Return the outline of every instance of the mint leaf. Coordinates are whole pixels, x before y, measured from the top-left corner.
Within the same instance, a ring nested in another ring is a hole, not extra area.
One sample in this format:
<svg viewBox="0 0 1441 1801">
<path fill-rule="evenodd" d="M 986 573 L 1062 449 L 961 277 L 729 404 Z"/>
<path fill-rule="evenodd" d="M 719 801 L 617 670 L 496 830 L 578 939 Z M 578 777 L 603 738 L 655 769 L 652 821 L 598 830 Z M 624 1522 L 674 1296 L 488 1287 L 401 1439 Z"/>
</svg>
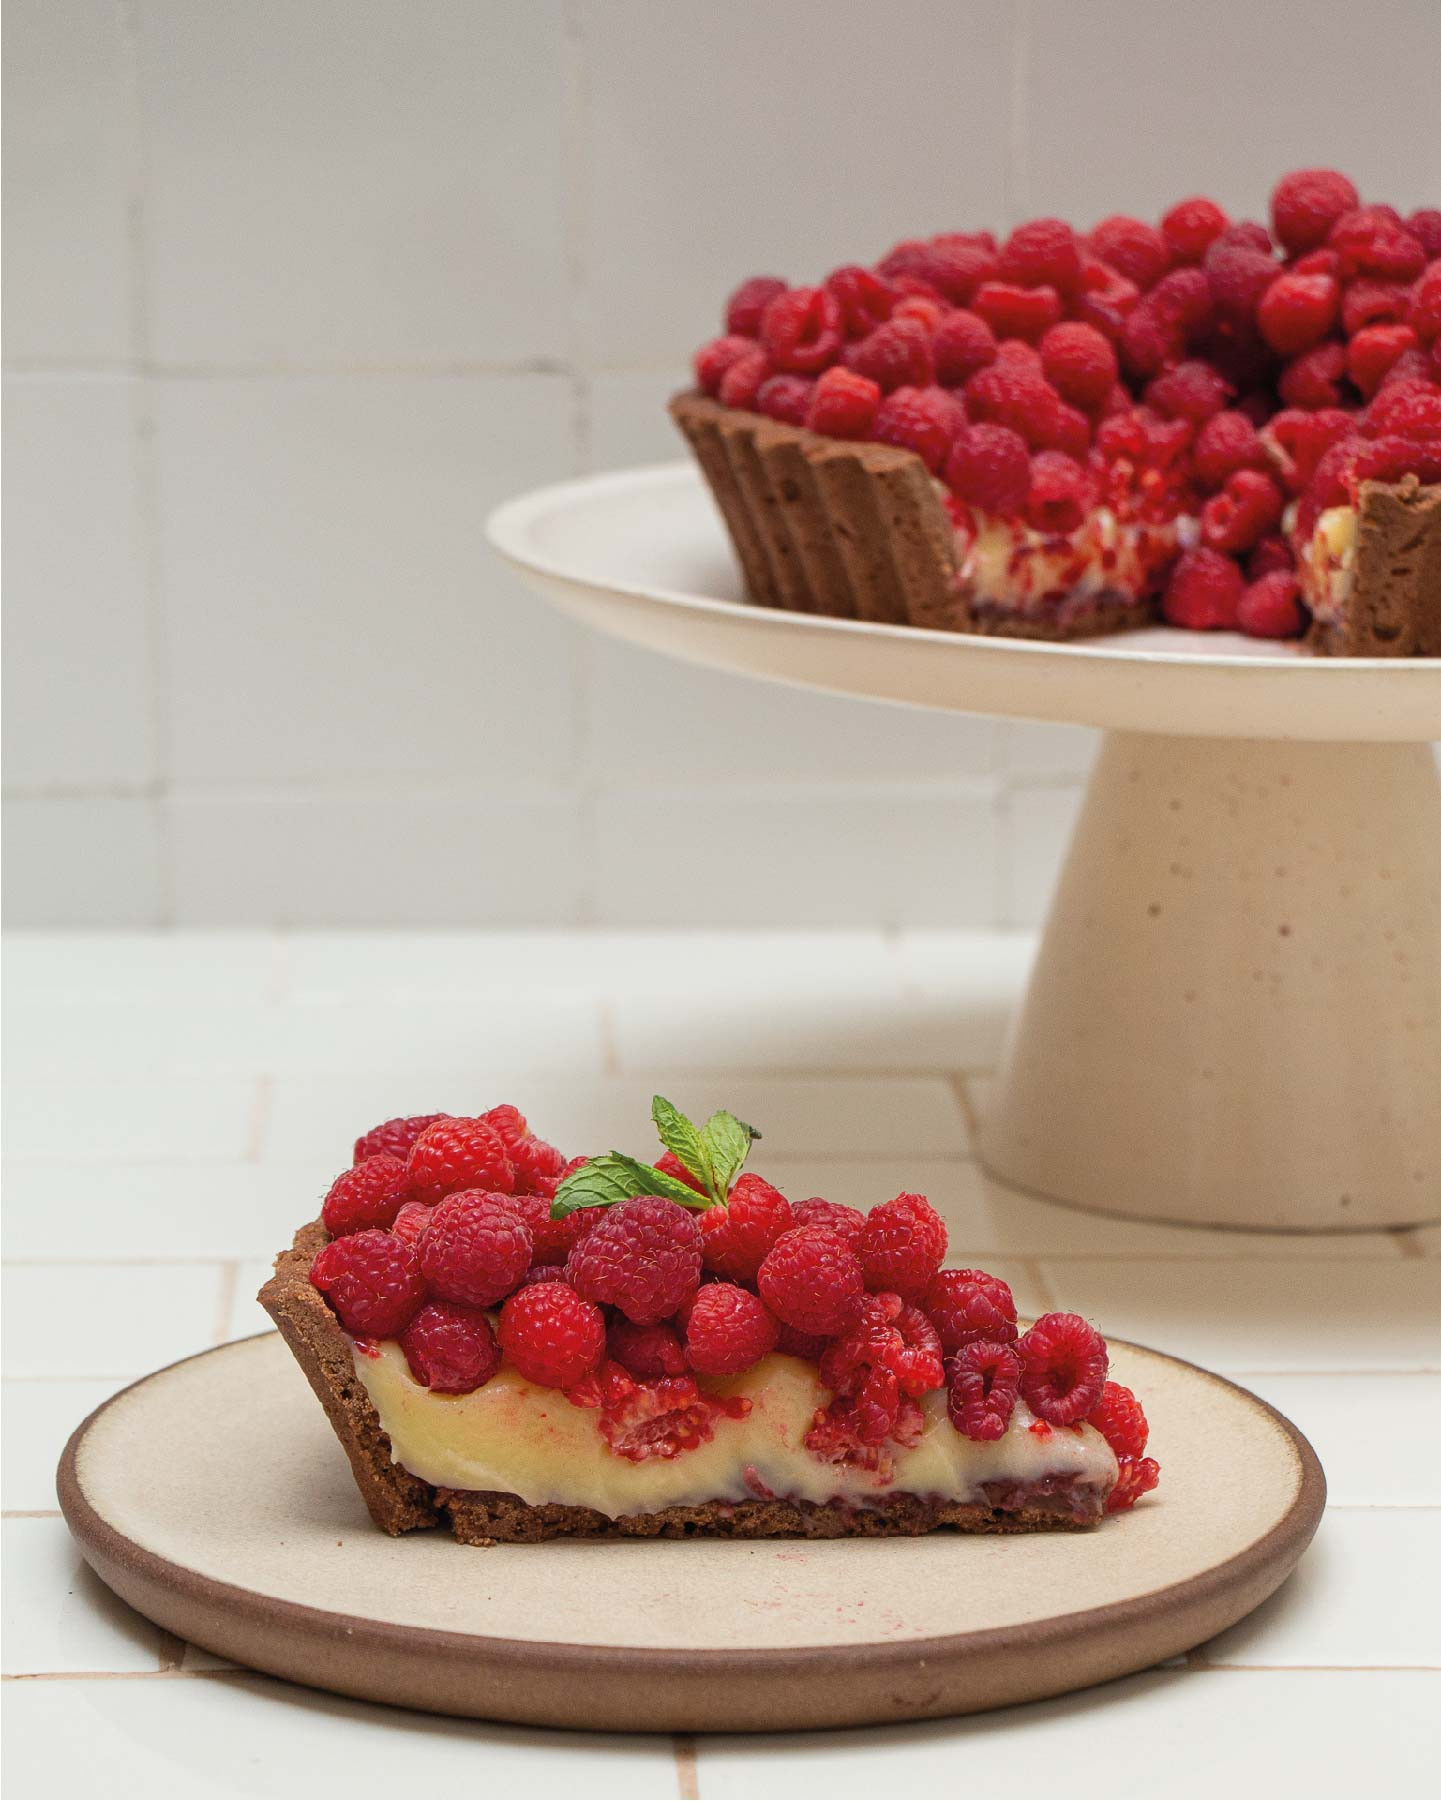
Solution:
<svg viewBox="0 0 1441 1801">
<path fill-rule="evenodd" d="M 722 1110 L 714 1113 L 707 1122 L 700 1135 L 708 1162 L 714 1174 L 718 1196 L 723 1199 L 746 1161 L 752 1141 L 761 1137 L 756 1130 L 730 1113 Z"/>
<path fill-rule="evenodd" d="M 584 1207 L 605 1206 L 641 1195 L 660 1196 L 692 1209 L 704 1209 L 714 1204 L 709 1197 L 700 1195 L 679 1180 L 624 1154 L 613 1151 L 589 1161 L 561 1184 L 552 1200 L 550 1218 L 559 1220 Z"/>
<path fill-rule="evenodd" d="M 662 1143 L 706 1188 L 715 1201 L 725 1201 L 726 1187 L 717 1184 L 708 1146 L 694 1124 L 663 1096 L 655 1095 L 652 1104 L 652 1117 Z"/>
</svg>

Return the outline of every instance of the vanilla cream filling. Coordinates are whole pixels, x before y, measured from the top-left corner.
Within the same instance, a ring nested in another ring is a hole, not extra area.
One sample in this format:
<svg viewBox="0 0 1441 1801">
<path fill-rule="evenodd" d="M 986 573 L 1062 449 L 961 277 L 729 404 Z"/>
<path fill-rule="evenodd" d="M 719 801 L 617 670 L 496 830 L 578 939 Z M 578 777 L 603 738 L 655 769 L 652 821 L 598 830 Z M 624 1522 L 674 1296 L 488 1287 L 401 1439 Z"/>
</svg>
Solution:
<svg viewBox="0 0 1441 1801">
<path fill-rule="evenodd" d="M 1164 523 L 1125 523 L 1109 508 L 1098 508 L 1070 534 L 1044 533 L 1020 522 L 975 512 L 976 531 L 957 526 L 959 581 L 976 602 L 1021 611 L 1064 600 L 1083 601 L 1104 594 L 1138 598 L 1151 591 L 1156 573 L 1186 542 L 1188 521 L 1180 518 Z"/>
<path fill-rule="evenodd" d="M 1298 572 L 1302 594 L 1313 615 L 1326 622 L 1332 622 L 1338 617 L 1350 595 L 1354 583 L 1358 518 L 1356 509 L 1347 503 L 1322 510 L 1310 540 L 1299 552 Z"/>
<path fill-rule="evenodd" d="M 1107 1489 L 1118 1475 L 1114 1454 L 1093 1427 L 1031 1431 L 1034 1416 L 1019 1402 L 1004 1437 L 992 1443 L 977 1443 L 958 1433 L 947 1418 L 944 1390 L 925 1397 L 925 1430 L 913 1448 L 895 1447 L 890 1481 L 878 1473 L 821 1461 L 803 1446 L 816 1410 L 830 1398 L 810 1363 L 775 1353 L 738 1377 L 704 1384 L 711 1393 L 748 1396 L 753 1406 L 744 1420 L 716 1417 L 714 1439 L 671 1460 L 630 1461 L 612 1451 L 598 1432 L 596 1412 L 574 1406 L 559 1391 L 530 1384 L 508 1365 L 480 1389 L 458 1396 L 435 1394 L 414 1381 L 398 1344 L 389 1341 L 355 1354 L 355 1367 L 391 1442 L 394 1460 L 420 1479 L 439 1487 L 512 1493 L 531 1505 L 553 1504 L 592 1508 L 609 1517 L 771 1495 L 823 1504 L 841 1499 L 863 1507 L 900 1492 L 961 1503 L 981 1499 L 984 1483 L 1031 1483 L 1047 1477 L 1072 1478 Z"/>
</svg>

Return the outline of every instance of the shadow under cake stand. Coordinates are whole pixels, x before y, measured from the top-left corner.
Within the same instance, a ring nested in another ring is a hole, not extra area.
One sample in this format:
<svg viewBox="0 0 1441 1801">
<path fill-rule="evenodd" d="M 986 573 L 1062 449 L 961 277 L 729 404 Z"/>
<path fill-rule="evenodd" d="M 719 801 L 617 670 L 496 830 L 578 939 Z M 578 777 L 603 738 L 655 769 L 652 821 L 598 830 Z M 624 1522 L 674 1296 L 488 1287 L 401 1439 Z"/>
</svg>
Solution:
<svg viewBox="0 0 1441 1801">
<path fill-rule="evenodd" d="M 980 637 L 790 613 L 746 602 L 724 532 L 697 471 L 677 463 L 559 483 L 502 505 L 489 519 L 490 541 L 536 592 L 587 626 L 690 662 L 823 691 L 935 709 L 1102 727 L 1105 734 L 1053 900 L 1024 1003 L 1013 1023 L 980 1152 L 1001 1180 L 1063 1202 L 1123 1216 L 1183 1223 L 1310 1231 L 1397 1227 L 1441 1218 L 1441 784 L 1429 740 L 1441 737 L 1441 659 L 1316 659 L 1289 645 L 1155 627 L 1072 645 Z"/>
</svg>

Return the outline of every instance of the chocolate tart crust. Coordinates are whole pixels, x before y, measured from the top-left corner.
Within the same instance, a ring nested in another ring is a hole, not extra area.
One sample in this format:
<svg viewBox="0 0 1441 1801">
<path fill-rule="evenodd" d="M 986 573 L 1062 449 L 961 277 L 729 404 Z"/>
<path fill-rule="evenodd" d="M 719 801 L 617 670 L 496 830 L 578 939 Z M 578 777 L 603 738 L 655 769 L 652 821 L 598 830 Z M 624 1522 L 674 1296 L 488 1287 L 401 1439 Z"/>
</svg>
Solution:
<svg viewBox="0 0 1441 1801">
<path fill-rule="evenodd" d="M 278 1254 L 274 1273 L 257 1296 L 310 1382 L 347 1454 L 359 1489 L 376 1525 L 392 1536 L 446 1522 L 460 1544 L 487 1546 L 502 1542 L 530 1543 L 560 1537 L 688 1537 L 700 1535 L 755 1539 L 778 1537 L 914 1536 L 941 1529 L 990 1534 L 1089 1528 L 1103 1517 L 1105 1491 L 1072 1482 L 1036 1486 L 1021 1507 L 940 1501 L 898 1493 L 871 1507 L 773 1499 L 670 1508 L 612 1519 L 592 1509 L 551 1504 L 530 1505 L 514 1494 L 446 1489 L 427 1484 L 397 1464 L 378 1414 L 355 1372 L 351 1340 L 309 1280 L 310 1262 L 331 1236 L 320 1219 L 299 1228 L 291 1249 Z"/>
<path fill-rule="evenodd" d="M 1317 654 L 1343 656 L 1441 656 L 1441 484 L 1423 485 L 1413 474 L 1394 484 L 1363 481 L 1358 497 L 1356 555 L 1351 592 L 1336 621 L 1314 619 L 1305 642 Z"/>
</svg>

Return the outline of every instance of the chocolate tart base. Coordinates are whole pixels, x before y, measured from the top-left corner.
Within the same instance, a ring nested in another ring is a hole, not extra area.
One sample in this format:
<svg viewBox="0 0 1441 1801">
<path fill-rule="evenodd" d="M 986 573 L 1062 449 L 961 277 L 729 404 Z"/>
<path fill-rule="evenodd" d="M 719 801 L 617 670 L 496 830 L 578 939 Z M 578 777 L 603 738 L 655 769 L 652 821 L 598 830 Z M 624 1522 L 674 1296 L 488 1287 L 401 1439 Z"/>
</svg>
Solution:
<svg viewBox="0 0 1441 1801">
<path fill-rule="evenodd" d="M 1314 619 L 1305 642 L 1316 654 L 1340 656 L 1441 656 L 1441 484 L 1423 485 L 1412 475 L 1395 484 L 1362 482 L 1358 500 L 1356 558 L 1351 593 L 1336 620 Z"/>
</svg>

